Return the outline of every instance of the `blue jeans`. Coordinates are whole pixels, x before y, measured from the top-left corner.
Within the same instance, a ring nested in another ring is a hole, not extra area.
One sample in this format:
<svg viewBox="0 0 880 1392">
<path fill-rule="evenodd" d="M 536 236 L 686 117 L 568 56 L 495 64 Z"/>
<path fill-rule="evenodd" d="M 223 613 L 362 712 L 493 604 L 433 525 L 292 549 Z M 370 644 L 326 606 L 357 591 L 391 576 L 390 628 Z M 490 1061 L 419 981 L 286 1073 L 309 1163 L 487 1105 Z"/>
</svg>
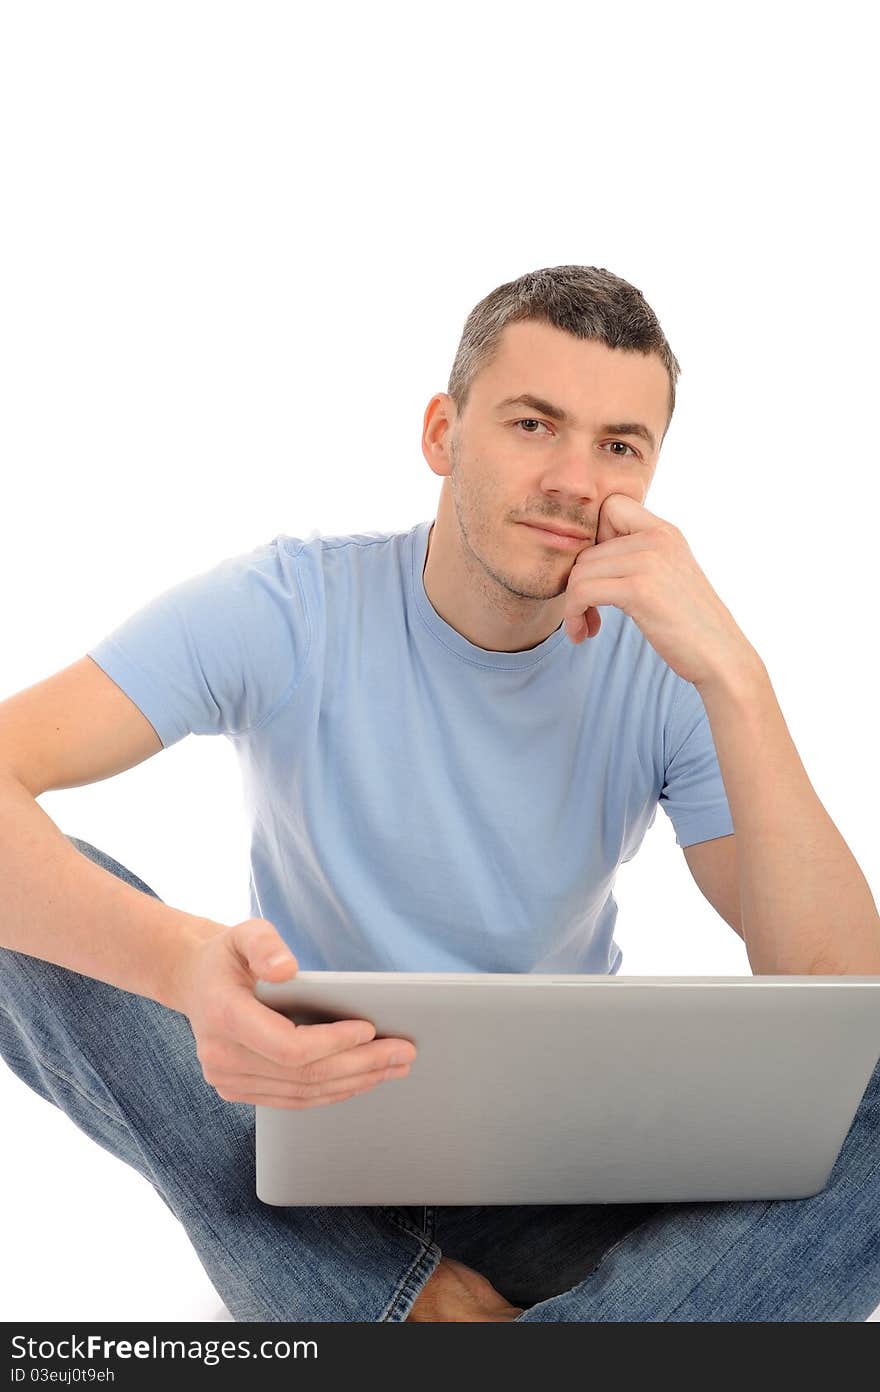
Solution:
<svg viewBox="0 0 880 1392">
<path fill-rule="evenodd" d="M 455 1258 L 483 1274 L 508 1301 L 525 1309 L 515 1322 L 674 1321 L 866 1321 L 880 1301 L 880 1063 L 872 1076 L 824 1192 L 801 1200 L 634 1204 L 399 1207 L 275 1207 L 255 1197 L 253 1106 L 224 1101 L 204 1079 L 187 1017 L 153 1001 L 21 953 L 0 948 L 0 1050 L 13 1072 L 103 1147 L 139 1171 L 183 1225 L 205 1271 L 236 1321 L 403 1321 L 442 1255 Z M 139 890 L 159 897 L 125 867 L 88 843 L 70 837 L 77 850 Z"/>
</svg>

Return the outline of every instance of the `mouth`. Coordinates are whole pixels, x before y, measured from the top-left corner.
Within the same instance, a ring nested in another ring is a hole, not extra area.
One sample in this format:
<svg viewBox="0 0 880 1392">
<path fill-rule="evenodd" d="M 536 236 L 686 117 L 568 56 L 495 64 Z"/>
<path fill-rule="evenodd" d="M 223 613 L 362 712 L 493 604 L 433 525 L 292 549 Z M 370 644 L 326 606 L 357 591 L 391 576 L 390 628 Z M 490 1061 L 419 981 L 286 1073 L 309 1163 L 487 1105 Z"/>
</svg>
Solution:
<svg viewBox="0 0 880 1392">
<path fill-rule="evenodd" d="M 582 534 L 574 534 L 560 530 L 559 531 L 536 524 L 520 523 L 531 531 L 547 545 L 569 551 L 581 550 L 590 541 L 589 537 Z"/>
</svg>

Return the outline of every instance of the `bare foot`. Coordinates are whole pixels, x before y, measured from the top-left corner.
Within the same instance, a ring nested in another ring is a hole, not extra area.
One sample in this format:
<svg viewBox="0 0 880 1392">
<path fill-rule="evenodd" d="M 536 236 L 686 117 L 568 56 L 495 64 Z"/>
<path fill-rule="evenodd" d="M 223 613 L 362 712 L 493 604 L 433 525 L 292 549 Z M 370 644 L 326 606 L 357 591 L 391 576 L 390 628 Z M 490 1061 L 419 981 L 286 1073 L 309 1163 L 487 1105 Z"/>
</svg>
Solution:
<svg viewBox="0 0 880 1392">
<path fill-rule="evenodd" d="M 406 1321 L 419 1322 L 489 1322 L 514 1321 L 524 1310 L 508 1303 L 484 1276 L 452 1258 L 443 1257 L 413 1304 Z"/>
</svg>

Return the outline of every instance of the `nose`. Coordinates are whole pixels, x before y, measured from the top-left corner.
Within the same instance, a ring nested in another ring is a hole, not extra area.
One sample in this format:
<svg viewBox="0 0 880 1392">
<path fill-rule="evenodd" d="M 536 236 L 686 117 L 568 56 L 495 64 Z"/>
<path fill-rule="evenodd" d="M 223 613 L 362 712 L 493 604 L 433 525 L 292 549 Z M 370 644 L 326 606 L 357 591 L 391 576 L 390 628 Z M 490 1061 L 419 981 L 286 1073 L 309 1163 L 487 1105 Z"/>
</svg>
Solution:
<svg viewBox="0 0 880 1392">
<path fill-rule="evenodd" d="M 560 525 L 565 525 L 567 519 L 571 521 L 571 525 L 595 535 L 595 526 L 585 519 L 596 519 L 601 501 L 619 485 L 619 475 L 615 476 L 613 461 L 597 458 L 593 448 L 574 441 L 562 447 L 555 449 L 545 465 L 540 482 L 543 493 L 556 499 L 560 508 Z"/>
</svg>

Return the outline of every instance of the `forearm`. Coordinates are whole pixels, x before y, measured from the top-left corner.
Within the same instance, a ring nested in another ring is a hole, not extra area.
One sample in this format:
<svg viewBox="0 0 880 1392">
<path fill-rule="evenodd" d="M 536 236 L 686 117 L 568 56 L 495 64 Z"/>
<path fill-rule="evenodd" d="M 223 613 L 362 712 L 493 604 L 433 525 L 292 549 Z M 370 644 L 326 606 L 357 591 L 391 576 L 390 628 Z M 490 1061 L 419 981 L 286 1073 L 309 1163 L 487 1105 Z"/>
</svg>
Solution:
<svg viewBox="0 0 880 1392">
<path fill-rule="evenodd" d="M 863 872 L 814 791 L 790 735 L 764 665 L 755 653 L 699 689 L 707 712 L 734 825 L 744 941 L 754 974 L 880 975 L 880 916 Z"/>
<path fill-rule="evenodd" d="M 0 945 L 59 965 L 176 1008 L 176 982 L 185 958 L 198 942 L 222 930 L 223 926 L 167 905 L 135 888 L 80 854 L 23 785 L 6 771 L 0 771 Z"/>
</svg>

